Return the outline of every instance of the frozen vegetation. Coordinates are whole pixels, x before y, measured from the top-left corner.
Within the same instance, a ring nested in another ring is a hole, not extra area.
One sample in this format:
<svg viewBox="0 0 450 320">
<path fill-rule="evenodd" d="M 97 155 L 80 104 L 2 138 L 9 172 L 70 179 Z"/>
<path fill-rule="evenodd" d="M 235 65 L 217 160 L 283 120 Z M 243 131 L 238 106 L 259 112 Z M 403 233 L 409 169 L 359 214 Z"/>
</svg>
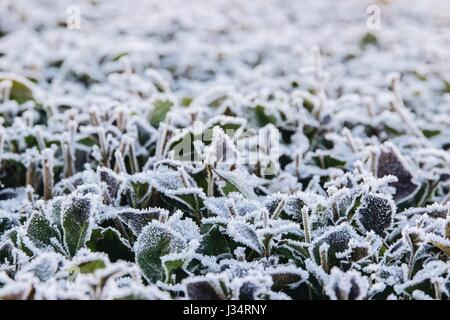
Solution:
<svg viewBox="0 0 450 320">
<path fill-rule="evenodd" d="M 134 1 L 0 0 L 0 299 L 448 299 L 450 295 L 450 6 L 449 0 L 319 1 L 272 0 L 258 1 L 198 0 Z M 376 4 L 381 9 L 381 29 L 367 29 L 367 6 Z M 79 8 L 81 30 L 67 24 Z"/>
</svg>

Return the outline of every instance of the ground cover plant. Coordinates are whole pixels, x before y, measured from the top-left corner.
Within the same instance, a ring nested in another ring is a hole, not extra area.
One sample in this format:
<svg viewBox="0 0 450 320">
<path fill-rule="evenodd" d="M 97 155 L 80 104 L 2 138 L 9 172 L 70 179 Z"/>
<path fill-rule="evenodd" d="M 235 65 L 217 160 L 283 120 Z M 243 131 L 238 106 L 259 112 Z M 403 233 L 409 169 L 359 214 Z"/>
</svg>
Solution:
<svg viewBox="0 0 450 320">
<path fill-rule="evenodd" d="M 0 299 L 448 299 L 450 295 L 450 59 L 449 2 L 445 0 L 425 1 L 311 1 L 268 0 L 262 1 L 91 1 L 1 0 L 0 13 Z M 374 4 L 381 12 L 381 28 L 368 29 L 366 8 Z"/>
</svg>

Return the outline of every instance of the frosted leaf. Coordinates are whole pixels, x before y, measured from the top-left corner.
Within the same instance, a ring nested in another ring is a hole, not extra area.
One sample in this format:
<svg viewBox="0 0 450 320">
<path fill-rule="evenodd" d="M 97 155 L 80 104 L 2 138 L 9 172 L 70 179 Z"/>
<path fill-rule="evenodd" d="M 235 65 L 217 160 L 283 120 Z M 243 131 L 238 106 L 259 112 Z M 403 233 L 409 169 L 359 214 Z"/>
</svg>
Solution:
<svg viewBox="0 0 450 320">
<path fill-rule="evenodd" d="M 403 241 L 404 240 L 409 247 L 411 254 L 415 254 L 418 250 L 425 239 L 425 235 L 424 231 L 416 227 L 407 227 L 402 230 Z"/>
<path fill-rule="evenodd" d="M 116 200 L 118 196 L 118 193 L 120 189 L 124 179 L 111 170 L 107 168 L 99 168 L 98 172 L 99 178 L 100 181 L 105 184 L 105 193 L 107 201 L 107 203 L 115 203 Z"/>
<path fill-rule="evenodd" d="M 353 229 L 353 228 L 345 224 L 337 226 L 328 228 L 321 236 L 315 238 L 311 244 L 310 249 L 310 255 L 318 262 L 320 261 L 319 254 L 319 249 L 321 245 L 326 244 L 329 246 L 328 255 L 329 262 L 334 266 L 337 262 L 335 261 L 336 257 L 336 253 L 342 252 L 348 249 L 350 239 L 358 237 Z"/>
<path fill-rule="evenodd" d="M 261 207 L 261 204 L 256 201 L 243 198 L 240 194 L 229 194 L 228 197 L 224 197 L 214 198 L 213 197 L 207 198 L 204 202 L 205 206 L 214 214 L 218 216 L 225 217 L 231 217 L 227 206 L 227 202 L 231 200 L 236 211 L 240 216 L 245 216 L 257 210 Z"/>
<path fill-rule="evenodd" d="M 52 253 L 42 253 L 24 268 L 23 271 L 28 272 L 32 272 L 40 281 L 45 282 L 54 276 L 58 270 L 62 256 Z"/>
<path fill-rule="evenodd" d="M 155 188 L 162 193 L 167 196 L 172 197 L 179 198 L 186 195 L 191 195 L 195 194 L 199 195 L 203 195 L 202 189 L 198 188 L 192 178 L 190 178 L 186 173 L 182 177 L 180 172 L 172 169 L 165 165 L 160 165 L 157 169 L 152 176 L 152 182 Z"/>
<path fill-rule="evenodd" d="M 300 217 L 302 208 L 306 205 L 305 200 L 306 202 L 306 196 L 302 193 L 297 193 L 296 195 L 288 197 L 285 208 L 284 209 L 288 214 L 294 217 Z"/>
<path fill-rule="evenodd" d="M 13 199 L 17 197 L 19 192 L 13 189 L 9 188 L 8 189 L 4 189 L 0 191 L 0 201 L 3 201 Z"/>
<path fill-rule="evenodd" d="M 249 282 L 244 282 L 239 289 L 239 294 L 238 298 L 241 300 L 254 300 L 256 295 L 256 293 L 258 290 L 259 289 L 258 284 L 248 281 Z"/>
<path fill-rule="evenodd" d="M 122 237 L 120 233 L 115 229 L 111 227 L 105 228 L 94 228 L 91 233 L 90 239 L 87 242 L 85 246 L 95 252 L 102 252 L 106 253 L 111 261 L 114 262 L 118 260 L 133 261 L 134 259 L 134 255 L 133 250 L 128 241 Z"/>
<path fill-rule="evenodd" d="M 32 288 L 31 284 L 26 282 L 22 282 L 17 281 L 16 283 L 9 283 L 5 286 L 1 288 L 0 289 L 0 299 L 5 300 L 24 300 L 28 298 Z"/>
<path fill-rule="evenodd" d="M 450 297 L 450 273 L 449 273 L 441 285 L 442 291 L 448 296 L 446 297 Z"/>
<path fill-rule="evenodd" d="M 91 170 L 87 169 L 87 171 L 79 172 L 68 178 L 63 179 L 58 182 L 54 187 L 54 192 L 56 196 L 62 196 L 72 192 L 79 186 L 85 183 L 94 184 L 98 184 L 99 180 L 97 175 Z"/>
<path fill-rule="evenodd" d="M 8 230 L 15 226 L 18 222 L 18 218 L 11 214 L 6 212 L 2 212 L 0 209 L 0 237 Z"/>
<path fill-rule="evenodd" d="M 330 199 L 331 204 L 334 218 L 347 217 L 353 208 L 355 204 L 357 196 L 354 191 L 344 188 L 336 192 Z"/>
<path fill-rule="evenodd" d="M 258 202 L 254 200 L 242 199 L 237 199 L 235 203 L 235 207 L 238 214 L 242 216 L 246 216 L 251 214 L 258 210 L 261 206 L 262 205 Z"/>
<path fill-rule="evenodd" d="M 165 201 L 181 209 L 192 212 L 196 214 L 198 213 L 199 200 L 205 197 L 203 190 L 201 188 L 197 187 L 195 182 L 183 169 L 176 171 L 171 169 L 165 165 L 161 164 L 155 173 L 152 178 L 152 183 L 155 189 L 159 191 Z"/>
<path fill-rule="evenodd" d="M 388 145 L 380 150 L 377 160 L 377 172 L 376 170 L 377 177 L 382 177 L 388 175 L 392 175 L 397 177 L 398 181 L 391 184 L 396 190 L 394 197 L 395 202 L 401 202 L 413 196 L 419 187 L 415 180 L 413 175 L 397 149 L 392 145 Z"/>
<path fill-rule="evenodd" d="M 69 0 L 0 0 L 0 299 L 181 299 L 200 298 L 231 299 L 319 299 L 360 297 L 370 299 L 446 299 L 450 297 L 449 251 L 450 157 L 450 75 L 448 29 L 449 0 L 434 0 L 432 6 L 421 0 L 383 2 L 390 18 L 383 20 L 383 32 L 373 33 L 361 30 L 361 12 L 367 9 L 364 1 L 344 0 L 333 6 L 327 1 L 240 1 L 238 8 L 222 0 L 209 1 L 193 0 L 186 6 L 182 0 L 150 1 L 82 1 L 82 32 L 68 32 L 64 22 Z M 53 178 L 42 184 L 42 151 L 50 147 L 54 152 Z M 90 210 L 70 209 L 75 199 L 92 199 Z M 136 239 L 152 244 L 141 246 L 145 264 L 134 253 Z M 160 230 L 144 237 L 146 227 Z M 361 295 L 366 279 L 370 284 L 367 294 Z M 62 254 L 49 264 L 48 256 Z"/>
<path fill-rule="evenodd" d="M 312 276 L 315 278 L 323 284 L 325 284 L 328 280 L 329 275 L 325 271 L 321 266 L 316 263 L 311 259 L 306 259 L 305 262 L 305 268 L 307 272 L 309 272 L 311 278 Z"/>
<path fill-rule="evenodd" d="M 448 272 L 448 263 L 441 261 L 429 261 L 424 264 L 422 269 L 418 270 L 412 279 L 407 280 L 403 283 L 399 283 L 394 286 L 394 290 L 399 294 L 403 293 L 407 294 L 411 294 L 416 288 L 421 287 L 424 289 L 427 289 L 433 292 L 434 288 L 430 280 L 437 279 L 438 277 L 445 276 Z"/>
<path fill-rule="evenodd" d="M 381 282 L 375 282 L 370 285 L 370 286 L 368 295 L 372 300 L 374 296 L 386 290 L 387 286 L 385 283 Z"/>
<path fill-rule="evenodd" d="M 96 252 L 92 252 L 86 249 L 80 249 L 71 261 L 67 262 L 64 266 L 65 269 L 68 273 L 70 278 L 80 281 L 84 281 L 83 275 L 87 275 L 91 274 L 100 273 L 97 271 L 103 271 L 110 266 L 109 261 L 106 255 L 102 253 Z"/>
<path fill-rule="evenodd" d="M 447 215 L 448 210 L 449 210 L 448 206 L 436 203 L 423 208 L 411 208 L 403 211 L 399 214 L 409 217 L 416 216 L 422 216 L 426 214 L 427 215 L 432 218 L 440 218 L 445 219 Z"/>
<path fill-rule="evenodd" d="M 174 159 L 186 162 L 194 160 L 195 161 L 200 158 L 200 153 L 198 153 L 195 147 L 195 143 L 202 143 L 198 140 L 195 140 L 194 133 L 190 130 L 184 128 L 179 132 L 171 137 L 169 141 L 165 144 L 163 153 L 168 155 L 169 159 Z"/>
<path fill-rule="evenodd" d="M 433 300 L 433 298 L 431 296 L 420 290 L 414 290 L 412 293 L 412 298 L 415 300 Z"/>
<path fill-rule="evenodd" d="M 272 235 L 275 237 L 284 233 L 295 233 L 299 236 L 301 234 L 298 222 L 294 222 L 289 219 L 283 219 L 273 214 L 278 212 L 283 205 L 284 201 L 278 203 L 277 209 L 278 210 L 271 214 L 266 208 L 264 208 L 258 211 L 255 211 L 250 215 L 247 218 L 248 221 L 252 221 L 257 228 L 257 232 L 260 237 L 263 237 L 267 235 Z"/>
<path fill-rule="evenodd" d="M 221 297 L 217 293 L 212 285 L 207 281 L 189 281 L 186 285 L 186 289 L 187 295 L 190 299 L 195 300 L 219 300 Z"/>
<path fill-rule="evenodd" d="M 383 238 L 377 235 L 372 231 L 367 233 L 366 237 L 363 239 L 350 239 L 349 243 L 349 247 L 347 250 L 340 253 L 336 253 L 336 258 L 347 258 L 352 261 L 357 262 L 361 262 L 365 259 L 369 259 L 371 256 L 375 256 L 379 253 L 380 248 L 383 244 Z"/>
<path fill-rule="evenodd" d="M 231 278 L 229 285 L 233 295 L 233 299 L 255 300 L 264 299 L 271 299 L 266 297 L 271 295 L 276 293 L 271 290 L 273 283 L 272 278 L 268 275 L 263 274 L 258 271 L 256 271 L 248 275 L 240 277 Z"/>
<path fill-rule="evenodd" d="M 177 171 L 171 169 L 166 166 L 160 166 L 155 173 L 153 180 L 156 188 L 163 192 L 168 192 L 175 191 L 184 187 L 181 180 L 180 176 Z"/>
<path fill-rule="evenodd" d="M 61 214 L 61 222 L 64 232 L 63 239 L 64 237 L 64 244 L 68 252 L 73 257 L 79 249 L 83 247 L 90 236 L 94 222 L 93 220 L 95 205 L 93 198 L 89 196 L 71 196 L 62 203 Z"/>
<path fill-rule="evenodd" d="M 248 172 L 238 169 L 231 171 L 217 169 L 213 171 L 225 182 L 231 186 L 226 185 L 221 188 L 222 193 L 226 195 L 230 192 L 228 189 L 233 189 L 230 191 L 236 192 L 236 191 L 240 192 L 248 198 L 251 199 L 256 199 L 255 188 L 263 184 L 264 180 L 254 175 L 249 175 Z"/>
<path fill-rule="evenodd" d="M 204 223 L 201 229 L 202 231 L 202 238 L 200 242 L 200 249 L 203 254 L 210 256 L 215 256 L 219 257 L 219 256 L 232 253 L 229 247 L 228 241 L 225 235 L 221 232 L 221 228 L 214 224 L 208 224 L 204 222 Z"/>
<path fill-rule="evenodd" d="M 160 98 L 156 99 L 153 99 L 152 103 L 153 109 L 151 115 L 149 119 L 151 125 L 157 128 L 158 127 L 160 122 L 163 122 L 166 117 L 166 116 L 171 109 L 173 107 L 174 103 L 168 99 L 164 100 Z"/>
<path fill-rule="evenodd" d="M 117 215 L 121 221 L 125 223 L 132 231 L 135 236 L 138 236 L 142 230 L 148 223 L 154 219 L 157 219 L 163 215 L 168 217 L 168 211 L 164 209 L 160 208 L 152 208 L 141 210 L 131 208 L 127 209 L 123 209 L 118 212 Z"/>
<path fill-rule="evenodd" d="M 226 205 L 227 201 L 227 198 L 223 197 L 219 198 L 208 197 L 204 202 L 205 207 L 209 210 L 210 210 L 212 214 L 222 217 L 230 217 L 230 214 Z"/>
<path fill-rule="evenodd" d="M 167 254 L 180 252 L 188 247 L 185 240 L 181 236 L 168 226 L 156 221 L 152 221 L 143 229 L 135 244 L 134 249 L 136 256 L 136 261 L 142 271 L 143 275 L 151 282 L 164 279 L 164 270 L 160 258 Z"/>
<path fill-rule="evenodd" d="M 273 284 L 272 288 L 276 291 L 281 290 L 285 288 L 294 288 L 307 279 L 308 279 L 308 272 L 305 271 L 294 266 L 288 266 L 281 266 L 273 268 L 270 268 L 265 271 L 268 274 L 272 276 Z"/>
<path fill-rule="evenodd" d="M 217 126 L 223 129 L 225 134 L 234 140 L 239 138 L 242 134 L 245 127 L 247 123 L 247 120 L 243 118 L 226 116 L 216 116 L 208 121 L 205 125 L 205 128 L 213 128 Z"/>
<path fill-rule="evenodd" d="M 299 191 L 294 194 L 287 197 L 286 204 L 284 210 L 290 215 L 300 218 L 301 216 L 301 209 L 305 206 L 311 209 L 315 213 L 322 210 L 327 207 L 327 199 L 323 196 L 319 194 L 312 192 L 308 191 L 308 192 Z"/>
<path fill-rule="evenodd" d="M 427 241 L 431 243 L 445 253 L 445 254 L 450 255 L 450 240 L 449 238 L 445 238 L 439 235 L 435 234 L 427 234 L 426 237 Z"/>
<path fill-rule="evenodd" d="M 263 246 L 256 233 L 254 229 L 249 225 L 245 223 L 240 221 L 232 220 L 227 227 L 227 233 L 235 242 L 241 243 L 254 250 L 260 254 L 262 254 L 263 250 Z"/>
<path fill-rule="evenodd" d="M 337 268 L 332 268 L 329 279 L 327 283 L 324 288 L 325 292 L 331 300 L 361 300 L 366 298 L 368 293 L 369 285 L 368 279 L 355 270 L 344 272 Z"/>
<path fill-rule="evenodd" d="M 45 215 L 53 224 L 59 228 L 60 232 L 62 232 L 61 219 L 61 207 L 65 197 L 54 197 L 53 199 L 48 202 L 46 207 L 45 208 Z"/>
<path fill-rule="evenodd" d="M 167 225 L 169 226 L 179 234 L 188 242 L 193 240 L 197 240 L 197 241 L 201 240 L 200 230 L 195 222 L 191 218 L 186 218 L 182 219 L 183 212 L 177 211 L 168 219 Z"/>
<path fill-rule="evenodd" d="M 382 194 L 368 194 L 364 195 L 361 201 L 361 206 L 358 208 L 356 213 L 358 221 L 364 229 L 364 230 L 369 231 L 373 230 L 377 234 L 381 235 L 391 226 L 393 218 L 396 212 L 396 208 L 395 204 L 390 197 Z"/>
<path fill-rule="evenodd" d="M 43 215 L 36 212 L 30 217 L 26 227 L 26 233 L 29 239 L 30 239 L 34 246 L 41 249 L 50 248 L 55 246 L 55 242 L 52 241 L 52 239 L 56 240 L 57 244 L 61 242 L 61 236 L 56 226 L 51 222 Z"/>
<path fill-rule="evenodd" d="M 120 286 L 115 282 L 111 282 L 107 283 L 111 285 L 107 289 L 103 291 L 104 296 L 102 297 L 106 300 L 170 300 L 170 295 L 154 285 L 146 286 L 139 284 L 133 283 L 127 286 Z"/>
<path fill-rule="evenodd" d="M 102 190 L 100 188 L 97 184 L 90 184 L 86 183 L 86 184 L 81 185 L 76 188 L 75 192 L 80 195 L 90 195 L 88 194 L 95 195 L 100 195 L 102 194 Z"/>
<path fill-rule="evenodd" d="M 35 99 L 35 95 L 38 95 L 38 88 L 30 81 L 24 77 L 16 74 L 0 72 L 0 81 L 4 81 L 6 80 L 11 81 L 10 96 L 8 97 L 12 100 L 17 101 L 18 104 L 21 104 L 27 101 Z"/>
</svg>

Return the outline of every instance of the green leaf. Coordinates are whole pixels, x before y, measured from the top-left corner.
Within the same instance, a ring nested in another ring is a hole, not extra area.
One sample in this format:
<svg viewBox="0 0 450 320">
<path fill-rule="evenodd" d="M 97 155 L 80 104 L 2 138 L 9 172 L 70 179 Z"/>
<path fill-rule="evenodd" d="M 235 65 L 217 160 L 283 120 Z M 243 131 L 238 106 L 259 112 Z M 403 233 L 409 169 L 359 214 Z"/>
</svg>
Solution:
<svg viewBox="0 0 450 320">
<path fill-rule="evenodd" d="M 92 201 L 90 197 L 75 196 L 70 199 L 70 203 L 64 207 L 62 214 L 62 224 L 64 232 L 64 243 L 70 256 L 74 256 L 79 249 L 83 247 L 88 239 L 89 239 L 93 222 L 92 219 Z"/>
<path fill-rule="evenodd" d="M 85 274 L 90 273 L 94 273 L 96 270 L 105 268 L 106 266 L 105 262 L 103 260 L 99 259 L 100 260 L 95 260 L 82 263 L 79 265 L 78 265 L 80 273 Z"/>
<path fill-rule="evenodd" d="M 187 107 L 192 103 L 193 99 L 192 97 L 183 97 L 181 100 L 181 105 L 185 107 Z"/>
<path fill-rule="evenodd" d="M 61 236 L 56 226 L 53 225 L 43 214 L 39 213 L 34 213 L 31 217 L 28 223 L 26 230 L 28 237 L 36 247 L 42 249 L 50 247 L 55 247 L 55 243 L 50 239 L 55 239 L 59 242 L 61 242 Z"/>
<path fill-rule="evenodd" d="M 195 152 L 194 143 L 195 137 L 192 132 L 189 131 L 184 134 L 172 139 L 170 139 L 166 147 L 169 152 L 173 150 L 175 159 L 182 161 L 191 161 L 195 160 Z"/>
<path fill-rule="evenodd" d="M 98 144 L 97 140 L 94 138 L 90 136 L 89 136 L 82 138 L 77 141 L 77 143 L 86 146 L 91 147 Z"/>
<path fill-rule="evenodd" d="M 23 186 L 25 185 L 26 169 L 22 162 L 6 158 L 4 154 L 3 157 L 1 167 L 0 177 L 1 181 L 0 182 L 3 188 L 13 188 Z"/>
<path fill-rule="evenodd" d="M 7 231 L 13 227 L 17 224 L 17 221 L 14 221 L 16 220 L 6 216 L 0 216 L 0 237 Z"/>
<path fill-rule="evenodd" d="M 35 147 L 39 148 L 39 145 L 36 136 L 32 135 L 28 135 L 24 137 L 24 140 L 28 149 L 29 148 Z"/>
<path fill-rule="evenodd" d="M 303 106 L 307 111 L 311 113 L 314 109 L 314 103 L 309 99 L 305 98 L 303 102 Z"/>
<path fill-rule="evenodd" d="M 237 187 L 232 183 L 228 181 L 224 180 L 222 185 L 219 186 L 219 188 L 223 195 L 227 196 L 229 194 L 235 192 L 241 193 L 240 189 Z"/>
<path fill-rule="evenodd" d="M 222 193 L 226 196 L 230 193 L 234 192 L 238 192 L 244 194 L 248 198 L 252 199 L 256 197 L 253 186 L 249 184 L 242 178 L 241 171 L 235 170 L 236 171 L 214 170 L 214 172 L 217 176 L 223 180 L 221 184 L 217 184 L 217 186 Z"/>
<path fill-rule="evenodd" d="M 173 259 L 168 259 L 164 261 L 163 266 L 165 271 L 166 281 L 170 283 L 171 283 L 171 275 L 177 270 L 181 269 L 183 266 L 185 261 L 183 259 L 179 258 L 175 258 Z"/>
<path fill-rule="evenodd" d="M 171 109 L 173 107 L 173 103 L 171 101 L 167 100 L 156 100 L 153 104 L 154 108 L 152 114 L 151 112 L 150 120 L 150 124 L 155 127 L 159 127 L 159 123 L 163 121 L 164 121 L 165 118 L 167 114 Z"/>
<path fill-rule="evenodd" d="M 376 36 L 372 33 L 371 32 L 367 32 L 361 39 L 360 42 L 360 46 L 363 48 L 369 45 L 376 45 L 378 44 L 378 40 Z"/>
<path fill-rule="evenodd" d="M 450 93 L 450 81 L 444 80 L 443 83 L 443 92 L 446 93 Z"/>
<path fill-rule="evenodd" d="M 139 234 L 146 225 L 153 220 L 158 218 L 162 215 L 167 215 L 169 214 L 167 210 L 159 208 L 151 208 L 143 210 L 139 210 L 130 208 L 131 209 L 126 209 L 122 210 L 117 214 L 119 219 L 128 226 L 134 235 L 138 236 Z"/>
<path fill-rule="evenodd" d="M 123 57 L 129 54 L 127 53 L 129 52 L 121 52 L 113 56 L 111 60 L 113 61 L 117 61 L 121 59 Z"/>
<path fill-rule="evenodd" d="M 202 225 L 201 229 L 203 236 L 200 245 L 200 249 L 203 254 L 211 256 L 216 256 L 227 253 L 231 253 L 226 237 L 221 233 L 218 226 L 214 225 Z"/>
<path fill-rule="evenodd" d="M 98 255 L 88 257 L 87 259 L 85 258 L 81 261 L 71 265 L 67 269 L 70 279 L 74 279 L 80 274 L 92 274 L 98 270 L 103 269 L 107 266 L 108 262 L 106 258 L 102 256 L 97 254 Z M 110 276 L 112 274 L 108 274 L 106 277 Z M 106 281 L 106 279 L 102 279 L 102 281 Z"/>
<path fill-rule="evenodd" d="M 442 132 L 439 130 L 429 130 L 425 129 L 423 130 L 422 131 L 422 132 L 426 138 L 431 138 L 439 135 Z"/>
<path fill-rule="evenodd" d="M 135 245 L 136 261 L 146 279 L 151 282 L 164 279 L 165 273 L 164 267 L 162 266 L 161 257 L 171 253 L 178 253 L 186 249 L 187 245 L 184 239 L 174 231 L 167 226 L 159 222 L 153 221 L 143 229 L 137 240 Z"/>
<path fill-rule="evenodd" d="M 10 94 L 10 99 L 15 101 L 19 104 L 23 104 L 25 102 L 30 100 L 34 100 L 33 91 L 32 87 L 33 85 L 28 79 L 13 75 L 0 74 L 0 82 L 6 80 L 10 80 L 12 83 Z"/>
<path fill-rule="evenodd" d="M 269 115 L 265 113 L 265 107 L 261 105 L 257 105 L 255 108 L 255 114 L 258 125 L 262 127 L 270 123 L 272 124 L 276 124 L 276 117 L 273 115 Z"/>
<path fill-rule="evenodd" d="M 231 138 L 235 137 L 236 134 L 241 134 L 245 127 L 247 122 L 245 119 L 235 117 L 227 116 L 218 116 L 208 121 L 207 126 L 203 133 L 203 141 L 207 144 L 212 141 L 213 135 L 213 131 L 214 127 L 220 127 L 226 135 L 227 135 Z"/>
<path fill-rule="evenodd" d="M 86 244 L 87 247 L 93 251 L 98 252 L 102 252 L 106 253 L 111 261 L 114 262 L 118 260 L 133 261 L 134 259 L 134 254 L 131 247 L 125 239 L 123 239 L 118 231 L 110 227 L 106 228 L 95 228 L 92 232 L 90 239 Z"/>
<path fill-rule="evenodd" d="M 317 166 L 321 167 L 322 169 L 326 169 L 331 167 L 336 168 L 344 168 L 346 164 L 346 161 L 341 160 L 331 157 L 333 156 L 328 155 L 324 155 L 322 156 L 317 156 L 313 157 L 314 160 Z"/>
</svg>

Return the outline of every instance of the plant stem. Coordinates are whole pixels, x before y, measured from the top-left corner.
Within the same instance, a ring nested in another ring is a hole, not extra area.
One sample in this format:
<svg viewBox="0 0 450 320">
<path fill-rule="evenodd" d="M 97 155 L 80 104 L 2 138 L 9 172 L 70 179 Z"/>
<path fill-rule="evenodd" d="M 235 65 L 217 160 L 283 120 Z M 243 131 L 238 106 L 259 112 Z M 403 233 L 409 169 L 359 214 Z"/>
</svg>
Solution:
<svg viewBox="0 0 450 320">
<path fill-rule="evenodd" d="M 301 211 L 302 217 L 302 222 L 304 231 L 305 241 L 305 242 L 310 243 L 311 239 L 310 230 L 309 218 L 309 214 L 308 213 L 309 209 L 305 206 L 306 207 L 303 207 Z"/>
<path fill-rule="evenodd" d="M 287 202 L 283 199 L 282 198 L 279 202 L 272 215 L 272 219 L 274 220 L 278 219 L 282 211 L 283 210 L 286 203 Z"/>
<path fill-rule="evenodd" d="M 53 163 L 54 151 L 51 149 L 46 148 L 48 149 L 43 150 L 43 177 L 44 193 L 43 198 L 44 196 L 44 200 L 48 200 L 52 198 L 53 193 L 54 173 L 54 161 Z"/>
</svg>

